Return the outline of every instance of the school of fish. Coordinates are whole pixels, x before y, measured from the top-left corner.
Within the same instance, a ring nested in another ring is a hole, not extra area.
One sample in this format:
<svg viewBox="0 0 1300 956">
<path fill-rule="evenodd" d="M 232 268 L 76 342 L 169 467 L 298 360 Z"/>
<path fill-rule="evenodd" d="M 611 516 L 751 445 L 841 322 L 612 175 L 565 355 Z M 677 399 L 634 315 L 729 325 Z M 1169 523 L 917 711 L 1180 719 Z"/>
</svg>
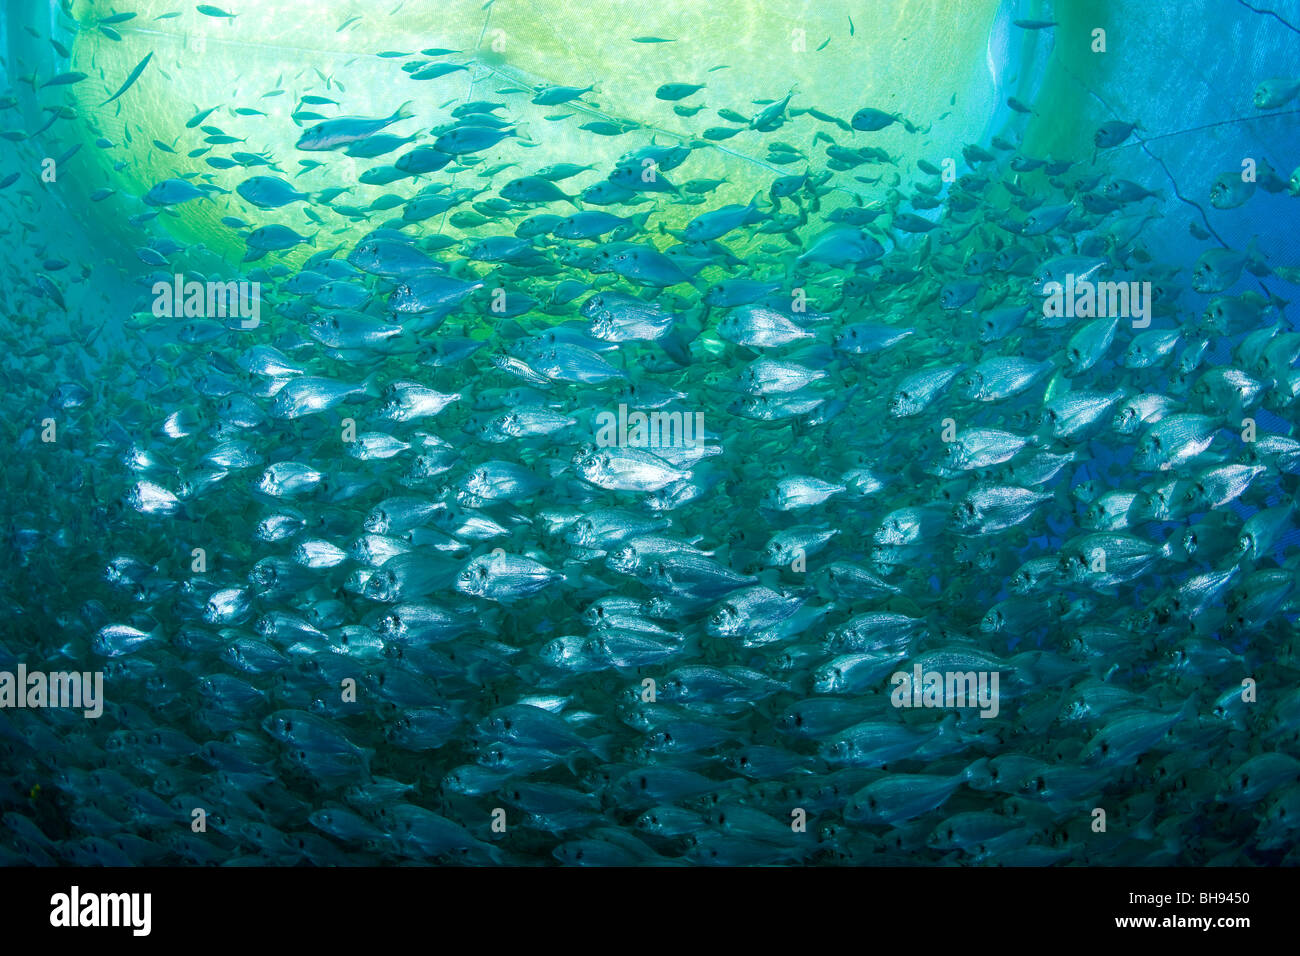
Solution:
<svg viewBox="0 0 1300 956">
<path fill-rule="evenodd" d="M 398 80 L 386 115 L 352 115 L 345 92 L 302 75 L 289 154 L 243 151 L 235 105 L 176 120 L 175 171 L 128 205 L 143 236 L 120 343 L 41 331 L 68 321 L 77 269 L 45 250 L 4 267 L 5 523 L 0 669 L 103 671 L 102 717 L 56 708 L 0 709 L 0 864 L 1201 865 L 1300 863 L 1300 661 L 1297 657 L 1300 339 L 1285 301 L 1297 274 L 1264 237 L 1239 250 L 1217 243 L 1203 212 L 1300 191 L 1300 172 L 1209 173 L 1184 205 L 1155 161 L 1142 182 L 1114 175 L 1107 156 L 1144 139 L 1137 117 L 1118 117 L 1095 130 L 1094 152 L 1069 158 L 1027 155 L 1011 133 L 903 167 L 872 139 L 885 128 L 924 138 L 926 121 L 867 105 L 839 116 L 784 88 L 758 103 L 712 103 L 706 77 L 652 79 L 648 90 L 695 131 L 673 142 L 602 112 L 593 86 L 516 88 L 489 74 L 467 102 L 397 89 L 477 67 L 463 53 L 386 51 Z M 214 204 L 247 253 L 220 273 L 196 270 L 166 220 Z M 745 202 L 715 202 L 722 180 L 693 178 L 692 162 L 734 138 L 766 147 L 763 187 Z M 1066 280 L 1147 285 L 1146 314 L 1071 317 L 1045 306 Z M 900 706 L 895 674 L 997 674 L 995 703 Z M 208 314 L 205 299 L 159 317 L 175 278 L 256 283 L 261 316 Z M 1143 240 L 1153 221 L 1186 216 L 1204 250 L 1195 262 L 1159 261 Z M 529 165 L 527 144 L 558 109 L 574 162 Z M 1300 79 L 1261 77 L 1250 111 L 1293 109 Z M 330 166 L 341 155 L 369 162 L 359 181 L 391 191 L 362 205 Z M 122 112 L 159 62 L 145 58 L 129 76 L 103 78 Z M 585 163 L 583 143 L 616 135 L 630 144 L 613 168 Z M 31 79 L 47 106 L 84 73 Z M 13 179 L 0 188 L 7 219 L 24 217 Z M 304 213 L 299 229 L 258 217 L 289 206 Z M 780 141 L 793 128 L 815 131 L 813 152 Z M 340 223 L 361 237 L 333 245 Z"/>
</svg>

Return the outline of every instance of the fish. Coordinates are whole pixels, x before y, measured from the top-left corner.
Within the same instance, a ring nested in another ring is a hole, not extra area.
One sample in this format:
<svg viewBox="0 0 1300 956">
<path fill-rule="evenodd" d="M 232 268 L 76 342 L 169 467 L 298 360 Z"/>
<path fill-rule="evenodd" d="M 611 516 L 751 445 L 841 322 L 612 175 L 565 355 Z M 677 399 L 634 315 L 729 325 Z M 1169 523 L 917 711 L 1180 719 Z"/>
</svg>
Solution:
<svg viewBox="0 0 1300 956">
<path fill-rule="evenodd" d="M 1222 292 L 1236 284 L 1244 270 L 1249 266 L 1253 271 L 1260 267 L 1254 247 L 1250 246 L 1244 252 L 1225 248 L 1206 250 L 1198 259 L 1192 271 L 1192 287 L 1198 292 L 1209 294 Z"/>
<path fill-rule="evenodd" d="M 684 99 L 705 88 L 704 84 L 668 83 L 660 86 L 655 93 L 657 99 L 674 102 Z"/>
<path fill-rule="evenodd" d="M 398 121 L 414 116 L 407 101 L 387 117 L 375 119 L 362 117 L 348 116 L 334 118 L 307 129 L 299 138 L 295 145 L 297 149 L 307 151 L 326 151 L 339 149 L 367 138 Z"/>
<path fill-rule="evenodd" d="M 1119 120 L 1111 120 L 1098 127 L 1093 137 L 1094 145 L 1100 149 L 1108 149 L 1120 146 L 1125 143 L 1140 125 Z"/>
<path fill-rule="evenodd" d="M 114 101 L 123 95 L 128 89 L 132 87 L 142 74 L 152 59 L 153 53 L 151 52 L 144 57 L 132 70 L 128 75 L 126 79 L 114 94 L 100 105 L 106 105 Z"/>
<path fill-rule="evenodd" d="M 44 87 L 73 85 L 87 79 L 87 74 L 77 71 L 70 71 L 53 76 L 42 85 Z"/>
<path fill-rule="evenodd" d="M 158 206 L 171 206 L 196 199 L 210 197 L 211 187 L 207 188 L 196 186 L 184 180 L 178 179 L 168 179 L 154 185 L 142 199 L 146 204 Z"/>
<path fill-rule="evenodd" d="M 898 114 L 890 114 L 875 108 L 865 107 L 856 112 L 850 121 L 850 126 L 855 130 L 869 132 L 876 132 L 884 129 L 897 122 L 903 124 L 910 132 L 914 132 L 915 128 Z"/>
<path fill-rule="evenodd" d="M 143 78 L 178 79 L 149 46 L 96 118 L 68 97 L 99 103 L 85 51 L 39 34 L 0 104 L 17 157 L 38 141 L 72 189 L 37 188 L 38 164 L 0 168 L 9 240 L 4 276 L 5 488 L 0 641 L 0 861 L 10 865 L 1285 866 L 1298 860 L 1300 704 L 1296 658 L 1300 357 L 1287 229 L 1300 175 L 1278 173 L 1299 83 L 1269 42 L 1226 72 L 1166 30 L 1143 34 L 1147 63 L 971 97 L 959 89 L 864 92 L 832 72 L 857 50 L 853 19 L 788 39 L 814 53 L 796 87 L 782 46 L 756 54 L 709 32 L 683 70 L 677 40 L 588 24 L 578 75 L 535 76 L 498 4 L 480 9 L 481 49 L 378 39 L 317 69 L 273 45 L 231 68 L 258 21 L 243 8 L 196 7 L 185 67 L 231 91 L 216 104 L 126 96 Z M 103 675 L 102 716 L 6 704 L 18 667 Z M 1184 102 L 1187 126 L 1148 94 L 1142 71 L 1196 61 L 1223 112 Z M 135 14 L 106 7 L 81 22 L 83 44 L 143 41 Z M 1201 24 L 1215 38 L 1284 26 L 1238 4 Z M 992 34 L 1051 44 L 1056 21 L 1004 19 Z M 356 43 L 383 27 L 366 11 L 327 20 Z M 613 89 L 600 67 L 609 49 L 626 59 Z M 937 39 L 907 33 L 917 64 Z"/>
<path fill-rule="evenodd" d="M 265 209 L 277 208 L 292 202 L 308 201 L 309 196 L 294 189 L 285 181 L 275 177 L 263 176 L 256 176 L 248 179 L 236 187 L 236 192 L 243 198 L 257 207 Z"/>
<path fill-rule="evenodd" d="M 434 149 L 451 156 L 459 156 L 481 151 L 490 148 L 505 138 L 518 135 L 513 129 L 468 124 L 457 126 L 439 135 L 432 145 Z"/>
<path fill-rule="evenodd" d="M 593 90 L 594 86 L 583 87 L 553 86 L 541 89 L 531 100 L 532 104 L 550 106 L 559 105 L 576 99 Z"/>
<path fill-rule="evenodd" d="M 1270 78 L 1259 83 L 1254 90 L 1252 101 L 1256 109 L 1278 109 L 1286 105 L 1300 93 L 1300 79 L 1292 78 Z"/>
</svg>

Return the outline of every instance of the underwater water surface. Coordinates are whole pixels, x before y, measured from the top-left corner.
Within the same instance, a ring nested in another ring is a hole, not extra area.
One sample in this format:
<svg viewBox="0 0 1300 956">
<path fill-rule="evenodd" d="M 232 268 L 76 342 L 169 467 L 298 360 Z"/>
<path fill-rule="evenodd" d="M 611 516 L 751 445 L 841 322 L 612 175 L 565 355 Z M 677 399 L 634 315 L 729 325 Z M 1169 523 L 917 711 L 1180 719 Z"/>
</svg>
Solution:
<svg viewBox="0 0 1300 956">
<path fill-rule="evenodd" d="M 1300 296 L 1300 3 L 965 0 L 582 2 L 21 2 L 0 5 L 0 161 L 3 562 L 0 566 L 0 863 L 7 865 L 1293 865 L 1300 857 L 1300 667 L 1297 638 Z"/>
</svg>

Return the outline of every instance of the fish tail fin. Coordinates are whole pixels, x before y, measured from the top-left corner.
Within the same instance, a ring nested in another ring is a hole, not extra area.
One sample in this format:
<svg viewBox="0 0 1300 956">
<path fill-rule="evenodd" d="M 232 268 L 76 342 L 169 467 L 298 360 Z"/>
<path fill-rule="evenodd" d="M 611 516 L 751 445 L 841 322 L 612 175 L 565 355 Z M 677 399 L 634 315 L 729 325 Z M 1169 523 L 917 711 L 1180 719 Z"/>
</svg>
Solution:
<svg viewBox="0 0 1300 956">
<path fill-rule="evenodd" d="M 951 735 L 958 729 L 958 714 L 954 711 L 950 711 L 933 731 L 930 735 L 931 739 Z"/>
<path fill-rule="evenodd" d="M 377 369 L 364 379 L 358 389 L 359 393 L 363 394 L 369 397 L 375 398 L 379 397 L 380 393 L 379 381 L 381 372 Z"/>
<path fill-rule="evenodd" d="M 1245 249 L 1246 263 L 1246 270 L 1257 276 L 1268 275 L 1271 270 L 1267 263 L 1266 257 L 1259 248 L 1258 241 L 1258 236 L 1252 236 Z"/>
<path fill-rule="evenodd" d="M 615 734 L 610 734 L 588 740 L 586 745 L 590 752 L 600 760 L 607 763 L 612 761 L 613 748 L 617 738 Z"/>
<path fill-rule="evenodd" d="M 412 106 L 412 101 L 408 100 L 401 104 L 395 112 L 389 117 L 389 122 L 396 122 L 400 120 L 410 118 L 415 115 Z"/>
</svg>

